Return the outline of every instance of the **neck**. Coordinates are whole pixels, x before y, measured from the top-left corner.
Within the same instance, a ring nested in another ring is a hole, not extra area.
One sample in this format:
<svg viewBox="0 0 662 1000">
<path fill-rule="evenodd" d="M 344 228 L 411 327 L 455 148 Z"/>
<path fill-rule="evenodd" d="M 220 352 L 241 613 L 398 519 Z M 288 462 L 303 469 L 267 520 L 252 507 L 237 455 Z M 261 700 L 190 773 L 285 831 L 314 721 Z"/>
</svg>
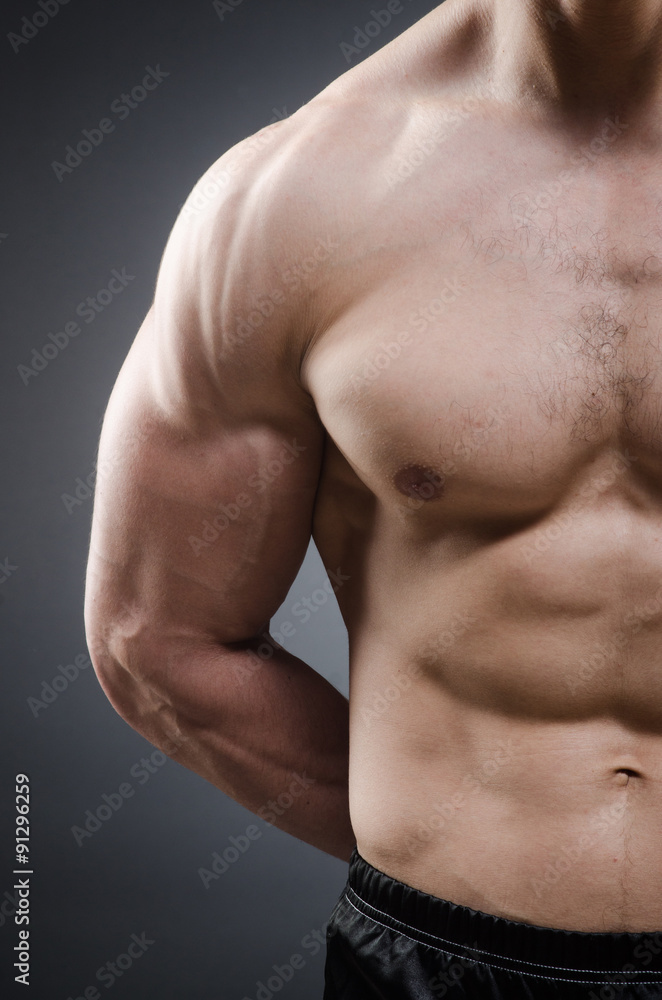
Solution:
<svg viewBox="0 0 662 1000">
<path fill-rule="evenodd" d="M 662 0 L 510 0 L 485 0 L 494 29 L 496 64 L 502 71 L 502 79 L 514 82 L 520 97 L 551 103 L 560 111 L 576 114 L 623 113 L 647 100 L 662 96 Z"/>
</svg>

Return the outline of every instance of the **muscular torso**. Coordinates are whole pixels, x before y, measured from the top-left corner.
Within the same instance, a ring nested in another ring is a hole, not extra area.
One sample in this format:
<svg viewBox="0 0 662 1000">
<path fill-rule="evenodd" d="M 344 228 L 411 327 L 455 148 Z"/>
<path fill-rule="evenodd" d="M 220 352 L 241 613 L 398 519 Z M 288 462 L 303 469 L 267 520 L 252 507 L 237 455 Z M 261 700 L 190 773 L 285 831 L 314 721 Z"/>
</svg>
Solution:
<svg viewBox="0 0 662 1000">
<path fill-rule="evenodd" d="M 334 306 L 306 353 L 301 374 L 327 432 L 313 536 L 328 569 L 350 577 L 336 593 L 350 639 L 350 806 L 359 852 L 376 867 L 417 888 L 486 912 L 542 925 L 589 931 L 650 930 L 662 928 L 662 373 L 662 172 L 657 144 L 639 145 L 618 125 L 585 168 L 571 162 L 579 147 L 603 131 L 573 136 L 546 122 L 524 124 L 519 113 L 484 97 L 468 106 L 447 87 L 437 103 L 410 83 L 397 113 L 376 113 L 366 142 L 348 136 L 343 180 L 348 206 L 347 236 L 334 251 L 328 287 Z M 450 109 L 460 113 L 443 140 L 436 129 Z"/>
</svg>

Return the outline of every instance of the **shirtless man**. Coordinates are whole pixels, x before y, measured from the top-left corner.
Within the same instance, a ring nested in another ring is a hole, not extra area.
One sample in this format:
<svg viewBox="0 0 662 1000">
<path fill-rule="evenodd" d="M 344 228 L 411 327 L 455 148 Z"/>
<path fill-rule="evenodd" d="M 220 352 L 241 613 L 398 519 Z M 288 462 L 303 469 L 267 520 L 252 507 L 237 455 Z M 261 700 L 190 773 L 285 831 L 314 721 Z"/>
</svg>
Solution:
<svg viewBox="0 0 662 1000">
<path fill-rule="evenodd" d="M 165 247 L 154 300 L 117 379 L 104 421 L 88 572 L 85 621 L 98 679 L 121 716 L 156 745 L 256 814 L 291 787 L 278 827 L 349 863 L 349 880 L 329 923 L 325 999 L 661 997 L 662 993 L 662 372 L 662 0 L 448 0 L 391 43 L 340 77 L 307 105 L 225 153 L 195 187 Z M 303 560 L 312 534 L 333 583 L 350 643 L 350 703 L 314 669 L 286 651 L 267 631 Z"/>
</svg>

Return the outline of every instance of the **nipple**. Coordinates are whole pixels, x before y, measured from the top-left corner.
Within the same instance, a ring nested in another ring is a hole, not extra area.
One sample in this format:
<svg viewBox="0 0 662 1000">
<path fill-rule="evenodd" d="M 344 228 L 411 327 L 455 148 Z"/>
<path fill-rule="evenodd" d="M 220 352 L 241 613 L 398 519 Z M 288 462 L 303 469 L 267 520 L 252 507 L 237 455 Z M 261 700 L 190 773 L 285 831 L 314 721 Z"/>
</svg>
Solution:
<svg viewBox="0 0 662 1000">
<path fill-rule="evenodd" d="M 399 492 L 414 500 L 423 501 L 429 501 L 437 499 L 443 495 L 445 483 L 445 478 L 441 473 L 430 468 L 417 465 L 409 465 L 399 470 L 394 477 L 394 483 Z"/>
</svg>

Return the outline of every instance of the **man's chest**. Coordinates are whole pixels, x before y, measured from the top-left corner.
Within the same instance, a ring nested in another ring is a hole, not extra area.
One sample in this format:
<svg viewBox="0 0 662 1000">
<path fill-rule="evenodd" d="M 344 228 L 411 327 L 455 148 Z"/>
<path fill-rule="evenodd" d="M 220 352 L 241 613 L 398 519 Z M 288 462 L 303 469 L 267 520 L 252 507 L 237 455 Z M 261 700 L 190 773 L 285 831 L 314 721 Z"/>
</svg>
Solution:
<svg viewBox="0 0 662 1000">
<path fill-rule="evenodd" d="M 625 200 L 610 218 L 587 199 L 521 218 L 503 196 L 486 215 L 450 212 L 441 239 L 425 219 L 393 231 L 391 246 L 382 231 L 373 253 L 366 255 L 362 291 L 315 345 L 307 361 L 307 378 L 321 418 L 351 474 L 388 504 L 443 499 L 444 510 L 496 516 L 507 511 L 514 516 L 543 507 L 560 495 L 576 470 L 603 449 L 642 448 L 655 465 L 662 457 L 662 232 L 641 206 L 629 212 Z"/>
</svg>

